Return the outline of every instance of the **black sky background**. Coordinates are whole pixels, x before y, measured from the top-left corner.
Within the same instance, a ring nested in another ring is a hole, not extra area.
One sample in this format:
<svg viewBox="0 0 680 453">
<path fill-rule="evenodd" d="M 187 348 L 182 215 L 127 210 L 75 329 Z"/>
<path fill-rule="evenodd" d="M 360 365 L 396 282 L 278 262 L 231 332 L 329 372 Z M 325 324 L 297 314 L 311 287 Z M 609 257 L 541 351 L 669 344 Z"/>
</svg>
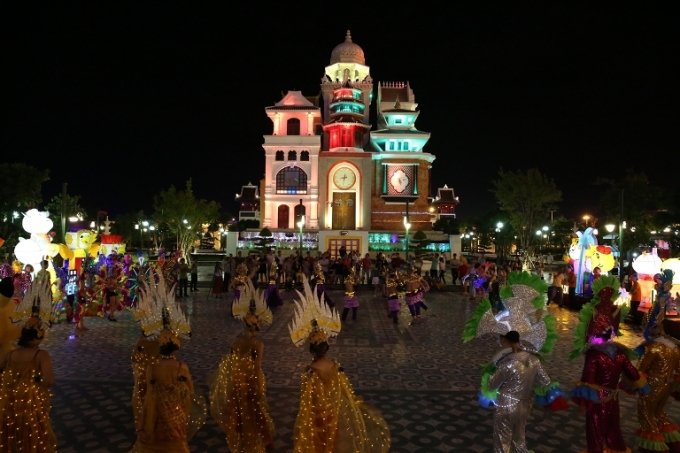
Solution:
<svg viewBox="0 0 680 453">
<path fill-rule="evenodd" d="M 364 51 L 376 86 L 378 81 L 410 81 L 421 111 L 416 127 L 433 134 L 425 150 L 437 156 L 433 166 L 433 190 L 447 182 L 460 198 L 459 218 L 482 214 L 495 206 L 489 188 L 500 167 L 509 170 L 537 167 L 554 179 L 564 196 L 558 213 L 571 218 L 596 209 L 599 197 L 590 182 L 597 177 L 617 178 L 629 167 L 638 168 L 664 187 L 675 187 L 678 183 L 678 71 L 678 10 L 647 3 L 635 9 L 622 3 L 473 3 L 465 5 L 454 2 L 289 2 L 273 8 L 269 2 L 145 2 L 124 7 L 109 3 L 34 4 L 6 11 L 3 28 L 4 66 L 1 159 L 50 169 L 50 180 L 43 188 L 45 203 L 68 181 L 70 194 L 79 194 L 90 211 L 106 210 L 113 215 L 142 209 L 151 214 L 154 193 L 192 178 L 197 197 L 218 200 L 226 211 L 237 212 L 234 195 L 244 183 L 257 183 L 264 173 L 263 137 L 273 129 L 263 110 L 281 99 L 281 92 L 296 89 L 314 96 L 333 48 L 343 41 L 347 28 Z"/>
</svg>

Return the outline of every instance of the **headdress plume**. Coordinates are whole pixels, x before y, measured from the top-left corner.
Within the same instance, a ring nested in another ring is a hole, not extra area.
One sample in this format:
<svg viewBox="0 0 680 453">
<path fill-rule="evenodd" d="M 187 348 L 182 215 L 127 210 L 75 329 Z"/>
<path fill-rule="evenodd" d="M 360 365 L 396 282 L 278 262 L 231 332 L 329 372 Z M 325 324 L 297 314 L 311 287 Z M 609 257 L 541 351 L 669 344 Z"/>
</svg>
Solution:
<svg viewBox="0 0 680 453">
<path fill-rule="evenodd" d="M 338 314 L 334 309 L 329 307 L 324 300 L 323 295 L 319 298 L 316 291 L 311 290 L 307 277 L 303 277 L 303 282 L 304 294 L 296 290 L 299 297 L 296 301 L 295 314 L 289 325 L 289 331 L 291 339 L 296 346 L 301 346 L 307 339 L 314 340 L 319 338 L 325 334 L 326 338 L 337 336 L 341 329 L 341 322 Z M 320 331 L 324 333 L 316 333 Z M 312 338 L 309 334 L 313 334 Z"/>
</svg>

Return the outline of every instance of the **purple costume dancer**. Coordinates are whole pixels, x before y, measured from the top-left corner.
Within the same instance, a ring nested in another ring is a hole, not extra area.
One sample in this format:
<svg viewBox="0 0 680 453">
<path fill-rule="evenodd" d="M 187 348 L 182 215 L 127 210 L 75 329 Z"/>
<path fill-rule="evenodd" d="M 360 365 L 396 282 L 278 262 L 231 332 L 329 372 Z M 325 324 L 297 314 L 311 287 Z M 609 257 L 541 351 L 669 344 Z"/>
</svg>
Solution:
<svg viewBox="0 0 680 453">
<path fill-rule="evenodd" d="M 398 315 L 401 308 L 401 301 L 399 295 L 397 291 L 398 281 L 398 274 L 390 272 L 387 276 L 386 285 L 389 295 L 387 301 L 388 310 L 389 312 L 388 317 L 393 318 L 393 323 L 398 324 Z"/>
<path fill-rule="evenodd" d="M 278 290 L 278 267 L 275 262 L 270 265 L 269 280 L 269 285 L 265 296 L 267 303 L 270 308 L 274 307 L 281 306 L 283 303 Z"/>
<path fill-rule="evenodd" d="M 316 291 L 318 296 L 319 300 L 323 299 L 330 308 L 333 308 L 335 304 L 332 301 L 327 292 L 325 288 L 325 277 L 322 266 L 317 262 L 315 268 Z"/>
<path fill-rule="evenodd" d="M 345 321 L 347 317 L 350 307 L 352 310 L 352 318 L 355 322 L 357 319 L 357 311 L 359 306 L 359 302 L 355 292 L 355 287 L 357 278 L 356 276 L 354 267 L 352 267 L 349 275 L 345 277 L 345 287 L 344 306 L 341 319 Z"/>
</svg>

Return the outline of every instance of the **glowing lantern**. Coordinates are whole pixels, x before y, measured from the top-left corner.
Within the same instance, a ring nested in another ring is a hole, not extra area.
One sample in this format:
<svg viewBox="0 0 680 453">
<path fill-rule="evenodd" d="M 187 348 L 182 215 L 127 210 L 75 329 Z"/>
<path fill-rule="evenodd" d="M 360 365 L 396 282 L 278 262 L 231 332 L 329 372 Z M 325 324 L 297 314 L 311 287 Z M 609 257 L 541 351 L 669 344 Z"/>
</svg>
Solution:
<svg viewBox="0 0 680 453">
<path fill-rule="evenodd" d="M 38 242 L 31 240 L 26 240 L 23 238 L 19 238 L 19 242 L 15 248 L 14 252 L 18 260 L 26 264 L 32 264 L 35 269 L 44 257 L 43 249 Z"/>
<path fill-rule="evenodd" d="M 644 252 L 634 260 L 632 264 L 633 268 L 638 274 L 649 275 L 653 275 L 660 272 L 662 264 L 661 259 L 656 255 L 655 250 L 651 254 Z"/>
<path fill-rule="evenodd" d="M 675 274 L 674 273 L 673 284 L 675 285 L 680 284 L 680 259 L 676 258 L 672 258 L 664 261 L 661 267 L 662 270 L 669 269 L 673 270 Z"/>
</svg>

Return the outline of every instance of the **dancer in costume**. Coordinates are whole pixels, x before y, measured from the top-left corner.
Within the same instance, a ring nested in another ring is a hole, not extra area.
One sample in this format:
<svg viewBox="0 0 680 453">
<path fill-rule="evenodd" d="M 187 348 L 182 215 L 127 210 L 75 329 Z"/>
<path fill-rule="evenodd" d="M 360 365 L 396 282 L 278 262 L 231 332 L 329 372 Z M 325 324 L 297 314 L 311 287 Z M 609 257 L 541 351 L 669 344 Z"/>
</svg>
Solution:
<svg viewBox="0 0 680 453">
<path fill-rule="evenodd" d="M 345 287 L 345 295 L 343 301 L 343 311 L 341 319 L 345 321 L 351 307 L 352 310 L 352 320 L 357 322 L 357 311 L 359 306 L 359 302 L 355 292 L 358 281 L 354 266 L 351 266 L 349 275 L 345 277 L 344 281 Z"/>
<path fill-rule="evenodd" d="M 252 286 L 252 282 L 248 275 L 248 268 L 246 264 L 240 263 L 236 268 L 237 275 L 233 278 L 231 280 L 228 290 L 234 290 L 234 297 L 232 303 L 232 315 L 233 313 L 233 308 L 235 304 L 238 304 L 247 288 L 249 282 Z"/>
<path fill-rule="evenodd" d="M 14 291 L 12 278 L 6 277 L 0 281 L 0 360 L 6 356 L 10 351 L 16 348 L 14 342 L 20 338 L 21 334 L 21 327 L 12 323 L 11 317 L 14 311 L 17 306 L 16 302 L 12 299 Z M 23 300 L 23 291 L 22 298 Z"/>
<path fill-rule="evenodd" d="M 147 390 L 147 370 L 149 366 L 157 364 L 160 360 L 160 347 L 157 338 L 153 338 L 147 337 L 144 333 L 144 328 L 142 325 L 142 334 L 138 340 L 132 352 L 131 358 L 134 384 L 132 398 L 132 404 L 135 426 L 140 426 L 144 400 Z M 139 322 L 147 315 L 162 309 L 162 307 L 153 306 L 159 302 L 154 298 L 145 297 L 138 299 L 137 305 L 134 309 L 134 319 Z"/>
<path fill-rule="evenodd" d="M 621 382 L 629 389 L 641 393 L 649 393 L 649 387 L 646 383 L 646 378 L 638 372 L 629 359 L 634 353 L 621 344 L 612 342 L 612 338 L 618 330 L 620 319 L 626 316 L 613 302 L 618 297 L 620 284 L 616 276 L 605 276 L 593 282 L 594 299 L 581 309 L 580 322 L 575 331 L 574 338 L 574 349 L 569 356 L 571 360 L 585 352 L 585 362 L 581 379 L 571 392 L 571 400 L 586 409 L 586 433 L 588 453 L 619 452 L 629 452 L 626 446 L 621 432 L 618 393 L 619 382 L 622 374 L 629 380 Z"/>
<path fill-rule="evenodd" d="M 410 269 L 410 273 L 405 276 L 406 293 L 405 300 L 413 320 L 414 320 L 420 317 L 420 298 L 419 300 L 420 292 L 420 277 L 417 273 L 417 268 L 414 267 Z"/>
<path fill-rule="evenodd" d="M 266 296 L 266 300 L 269 307 L 275 307 L 279 306 L 283 304 L 281 297 L 278 290 L 278 267 L 276 263 L 272 262 L 269 272 L 269 285 L 267 289 Z"/>
<path fill-rule="evenodd" d="M 640 395 L 638 401 L 638 420 L 641 428 L 637 431 L 636 443 L 641 453 L 648 453 L 667 452 L 676 453 L 680 452 L 680 435 L 678 425 L 670 421 L 664 409 L 665 405 L 677 382 L 678 373 L 680 366 L 680 348 L 677 341 L 664 333 L 663 325 L 667 301 L 670 296 L 669 291 L 672 286 L 674 272 L 666 269 L 663 274 L 654 275 L 660 282 L 657 288 L 658 296 L 648 316 L 644 336 L 647 341 L 636 350 L 642 355 L 638 364 L 638 372 L 647 375 L 647 381 L 651 389 L 650 393 Z"/>
<path fill-rule="evenodd" d="M 398 324 L 398 315 L 401 308 L 401 301 L 398 292 L 398 273 L 395 271 L 389 270 L 386 276 L 386 289 L 388 296 L 387 298 L 388 318 L 392 318 L 394 324 Z"/>
<path fill-rule="evenodd" d="M 49 388 L 55 383 L 51 358 L 47 352 L 39 349 L 41 343 L 49 326 L 52 311 L 50 283 L 48 279 L 43 279 L 31 285 L 12 317 L 12 321 L 22 325 L 21 334 L 18 343 L 19 347 L 0 359 L 0 445 L 3 453 L 51 453 L 56 451 L 57 440 L 51 426 L 49 415 L 51 409 Z"/>
<path fill-rule="evenodd" d="M 321 263 L 317 260 L 315 267 L 315 275 L 312 277 L 315 281 L 315 287 L 319 300 L 325 301 L 328 306 L 332 308 L 335 306 L 334 302 L 332 301 L 327 292 L 325 286 L 325 275 Z"/>
<path fill-rule="evenodd" d="M 232 453 L 261 453 L 274 448 L 273 441 L 275 430 L 273 422 L 269 414 L 266 393 L 266 382 L 262 367 L 264 344 L 256 338 L 256 332 L 260 330 L 262 321 L 270 325 L 274 319 L 261 291 L 256 292 L 249 278 L 247 285 L 238 300 L 235 299 L 232 311 L 234 317 L 244 321 L 245 331 L 240 334 L 232 345 L 230 353 L 223 358 L 210 383 L 210 410 L 213 417 L 226 433 L 228 447 Z"/>
<path fill-rule="evenodd" d="M 138 438 L 131 453 L 189 453 L 188 441 L 205 421 L 205 403 L 194 395 L 194 388 L 189 369 L 187 365 L 177 360 L 176 355 L 181 345 L 180 336 L 190 336 L 190 326 L 179 305 L 174 299 L 174 287 L 167 291 L 165 285 L 165 278 L 161 275 L 157 286 L 149 285 L 140 290 L 140 305 L 150 308 L 141 315 L 140 321 L 146 337 L 158 339 L 160 358 L 159 362 L 148 367 L 146 374 L 146 393 L 144 397 L 142 413 L 135 425 Z"/>
<path fill-rule="evenodd" d="M 555 317 L 544 314 L 545 303 L 542 296 L 548 287 L 540 277 L 525 272 L 509 275 L 509 286 L 504 287 L 500 296 L 504 301 L 505 311 L 495 312 L 488 298 L 481 302 L 472 318 L 466 323 L 463 337 L 464 342 L 489 334 L 500 335 L 502 349 L 482 371 L 482 384 L 479 396 L 480 405 L 484 407 L 495 405 L 493 447 L 494 453 L 526 453 L 525 426 L 534 402 L 545 408 L 555 411 L 569 408 L 564 393 L 556 382 L 552 384 L 539 359 L 538 353 L 548 354 L 552 352 L 557 338 Z"/>
<path fill-rule="evenodd" d="M 298 291 L 300 301 L 296 303 L 296 313 L 289 326 L 292 341 L 297 347 L 309 341 L 309 350 L 313 357 L 313 361 L 306 369 L 301 378 L 300 406 L 294 429 L 294 453 L 337 453 L 342 452 L 365 453 L 385 453 L 389 451 L 391 439 L 388 425 L 379 410 L 363 402 L 361 398 L 356 396 L 348 379 L 340 365 L 325 357 L 329 348 L 328 336 L 337 336 L 341 328 L 341 323 L 335 311 L 320 300 L 310 288 L 308 282 L 304 279 L 304 295 Z"/>
</svg>

